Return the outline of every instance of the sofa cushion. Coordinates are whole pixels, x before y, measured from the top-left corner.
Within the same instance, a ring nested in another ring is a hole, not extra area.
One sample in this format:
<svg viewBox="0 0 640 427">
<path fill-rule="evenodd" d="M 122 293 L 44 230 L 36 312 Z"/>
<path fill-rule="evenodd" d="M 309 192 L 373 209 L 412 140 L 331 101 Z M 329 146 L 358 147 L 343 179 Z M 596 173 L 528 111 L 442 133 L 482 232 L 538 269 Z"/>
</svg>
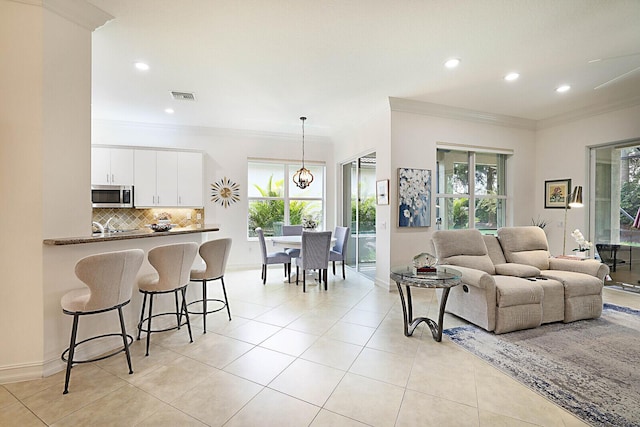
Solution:
<svg viewBox="0 0 640 427">
<path fill-rule="evenodd" d="M 439 230 L 434 232 L 432 238 L 439 264 L 443 264 L 456 265 L 480 270 L 491 274 L 495 274 L 495 269 L 487 250 L 486 246 L 481 233 L 477 230 L 473 229 L 467 230 Z"/>
<path fill-rule="evenodd" d="M 495 267 L 496 274 L 500 275 L 509 276 L 513 276 L 525 278 L 528 277 L 536 277 L 540 275 L 540 270 L 534 266 L 522 264 L 514 263 L 505 263 L 503 264 L 497 264 L 493 267 Z"/>
<path fill-rule="evenodd" d="M 547 238 L 544 232 L 540 227 L 534 226 L 525 226 L 523 227 L 506 227 L 498 230 L 498 237 L 507 262 L 525 264 L 534 266 L 541 270 L 547 270 L 549 267 L 549 254 Z"/>
<path fill-rule="evenodd" d="M 503 276 L 495 276 L 496 290 L 496 303 L 498 307 L 504 307 L 533 304 L 541 304 L 543 299 L 543 291 L 542 286 L 535 281 L 519 278 Z"/>
<path fill-rule="evenodd" d="M 564 295 L 565 300 L 574 297 L 589 295 L 598 295 L 602 293 L 603 283 L 599 278 L 585 274 L 576 272 L 556 270 L 547 270 L 542 272 L 541 271 L 542 276 L 559 281 L 563 284 L 565 290 Z"/>
</svg>

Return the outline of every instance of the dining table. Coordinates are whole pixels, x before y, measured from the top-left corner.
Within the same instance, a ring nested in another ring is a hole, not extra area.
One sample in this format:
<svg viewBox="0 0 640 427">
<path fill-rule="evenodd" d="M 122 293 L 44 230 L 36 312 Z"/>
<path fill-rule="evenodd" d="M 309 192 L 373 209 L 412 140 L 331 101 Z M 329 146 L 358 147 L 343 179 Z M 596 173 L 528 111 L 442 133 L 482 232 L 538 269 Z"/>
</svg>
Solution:
<svg viewBox="0 0 640 427">
<path fill-rule="evenodd" d="M 274 236 L 270 238 L 274 247 L 285 248 L 290 248 L 301 249 L 302 245 L 302 235 L 291 235 L 289 236 Z M 334 237 L 331 238 L 330 248 L 334 247 L 336 243 L 337 239 Z"/>
</svg>

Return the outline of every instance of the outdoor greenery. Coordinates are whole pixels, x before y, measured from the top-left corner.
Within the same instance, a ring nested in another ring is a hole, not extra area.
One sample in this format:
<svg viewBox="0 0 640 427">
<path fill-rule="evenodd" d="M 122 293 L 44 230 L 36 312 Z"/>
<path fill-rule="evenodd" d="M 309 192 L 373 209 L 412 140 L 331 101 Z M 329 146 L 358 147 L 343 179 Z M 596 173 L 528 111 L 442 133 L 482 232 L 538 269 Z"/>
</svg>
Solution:
<svg viewBox="0 0 640 427">
<path fill-rule="evenodd" d="M 453 224 L 453 229 L 468 228 L 468 222 L 469 198 L 461 198 L 459 199 L 453 199 L 453 205 L 452 214 L 453 218 L 451 218 L 450 224 Z"/>
<path fill-rule="evenodd" d="M 265 236 L 271 236 L 275 235 L 284 222 L 284 180 L 274 180 L 272 174 L 264 188 L 256 184 L 253 185 L 259 192 L 262 197 L 279 198 L 279 199 L 252 201 L 249 205 L 248 221 L 249 223 L 249 237 L 256 237 L 255 228 L 260 227 L 263 229 Z M 302 218 L 310 206 L 308 202 L 294 200 L 289 203 L 289 223 L 293 225 L 298 224 L 302 224 Z M 308 214 L 318 220 L 310 213 Z"/>
<path fill-rule="evenodd" d="M 620 202 L 620 207 L 632 216 L 636 215 L 637 211 L 640 206 L 640 183 L 630 181 L 622 183 L 620 194 L 621 199 Z M 621 225 L 631 226 L 633 223 L 633 219 L 631 219 L 625 215 L 621 214 L 620 219 Z"/>
<path fill-rule="evenodd" d="M 359 233 L 375 233 L 376 204 L 375 197 L 371 196 L 360 201 L 357 206 L 359 213 Z M 351 223 L 355 225 L 356 219 L 356 208 L 355 199 L 353 199 L 351 205 Z"/>
</svg>

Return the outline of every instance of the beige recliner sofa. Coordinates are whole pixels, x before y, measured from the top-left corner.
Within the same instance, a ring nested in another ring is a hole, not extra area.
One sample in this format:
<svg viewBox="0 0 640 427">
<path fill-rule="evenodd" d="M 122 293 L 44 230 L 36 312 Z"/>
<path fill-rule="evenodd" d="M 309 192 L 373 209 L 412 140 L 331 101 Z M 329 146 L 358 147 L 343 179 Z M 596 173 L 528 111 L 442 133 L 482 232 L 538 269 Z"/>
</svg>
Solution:
<svg viewBox="0 0 640 427">
<path fill-rule="evenodd" d="M 462 273 L 462 284 L 450 290 L 446 311 L 497 334 L 528 328 L 533 328 L 545 323 L 561 321 L 566 322 L 599 317 L 602 311 L 602 296 L 603 280 L 610 270 L 606 265 L 594 260 L 578 261 L 551 257 L 545 233 L 541 228 L 534 226 L 522 227 L 505 227 L 498 230 L 497 236 L 482 235 L 478 230 L 440 230 L 433 233 L 433 242 L 439 264 L 453 266 Z"/>
</svg>

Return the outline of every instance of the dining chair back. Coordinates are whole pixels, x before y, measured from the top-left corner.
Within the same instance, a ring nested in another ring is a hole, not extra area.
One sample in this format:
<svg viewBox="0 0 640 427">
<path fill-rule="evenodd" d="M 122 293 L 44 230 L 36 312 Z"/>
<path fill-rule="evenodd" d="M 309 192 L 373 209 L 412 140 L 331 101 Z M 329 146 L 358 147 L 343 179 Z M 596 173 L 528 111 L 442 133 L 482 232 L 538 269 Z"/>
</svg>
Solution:
<svg viewBox="0 0 640 427">
<path fill-rule="evenodd" d="M 282 225 L 282 236 L 298 236 L 302 235 L 303 228 L 302 225 Z M 290 255 L 291 258 L 295 258 L 299 257 L 300 253 L 300 249 L 296 248 L 285 248 L 285 252 Z"/>
<path fill-rule="evenodd" d="M 291 269 L 291 256 L 285 252 L 267 252 L 263 229 L 260 226 L 255 229 L 261 249 L 262 259 L 262 275 L 263 285 L 266 285 L 267 273 L 267 265 L 274 264 L 284 264 L 285 277 L 289 277 L 289 281 L 290 283 Z"/>
<path fill-rule="evenodd" d="M 321 284 L 324 276 L 325 291 L 327 288 L 327 275 L 329 259 L 329 255 L 331 240 L 331 231 L 323 232 L 303 232 L 302 235 L 300 257 L 296 258 L 296 285 L 298 282 L 299 272 L 299 268 L 302 267 L 303 285 L 303 292 L 306 292 L 306 270 L 318 269 L 319 273 L 319 280 Z"/>
<path fill-rule="evenodd" d="M 302 235 L 303 228 L 302 225 L 283 225 L 282 228 L 282 235 L 285 236 Z"/>
<path fill-rule="evenodd" d="M 345 270 L 345 266 L 347 251 L 347 246 L 350 235 L 350 227 L 336 226 L 334 234 L 336 239 L 336 243 L 334 247 L 330 250 L 329 260 L 332 261 L 333 271 L 334 276 L 335 274 L 335 265 L 336 261 L 342 261 L 342 271 L 343 279 L 347 278 L 346 277 Z"/>
</svg>

